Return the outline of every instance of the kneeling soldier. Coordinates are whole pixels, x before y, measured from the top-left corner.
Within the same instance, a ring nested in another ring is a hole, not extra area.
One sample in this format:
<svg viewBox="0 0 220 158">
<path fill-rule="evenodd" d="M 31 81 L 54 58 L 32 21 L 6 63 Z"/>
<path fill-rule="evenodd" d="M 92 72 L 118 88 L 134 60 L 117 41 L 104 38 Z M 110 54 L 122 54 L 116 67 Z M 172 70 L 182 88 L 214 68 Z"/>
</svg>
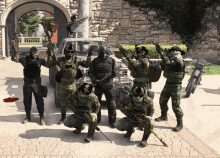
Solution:
<svg viewBox="0 0 220 158">
<path fill-rule="evenodd" d="M 147 144 L 147 140 L 149 136 L 153 130 L 154 122 L 152 118 L 154 111 L 153 103 L 152 99 L 148 97 L 145 88 L 136 86 L 132 89 L 132 93 L 129 95 L 124 97 L 121 101 L 119 109 L 123 113 L 127 116 L 119 120 L 120 121 L 116 124 L 116 128 L 121 131 L 125 131 L 126 129 L 127 133 L 123 136 L 125 137 L 129 139 L 130 139 L 131 136 L 134 130 L 134 127 L 137 127 L 141 125 L 139 121 L 137 121 L 141 119 L 144 126 L 144 134 L 142 140 L 140 144 L 142 146 L 146 146 Z"/>
<path fill-rule="evenodd" d="M 72 128 L 73 127 L 77 129 L 73 131 L 73 133 L 78 134 L 80 134 L 84 123 L 88 123 L 89 125 L 87 138 L 85 138 L 86 143 L 87 142 L 90 142 L 92 139 L 95 132 L 95 130 L 97 126 L 97 116 L 98 112 L 100 109 L 100 104 L 97 97 L 94 93 L 93 90 L 93 86 L 89 84 L 85 83 L 79 87 L 77 92 L 73 93 L 70 100 L 72 101 L 69 108 L 75 113 L 67 117 L 66 121 L 64 123 L 65 126 Z"/>
</svg>

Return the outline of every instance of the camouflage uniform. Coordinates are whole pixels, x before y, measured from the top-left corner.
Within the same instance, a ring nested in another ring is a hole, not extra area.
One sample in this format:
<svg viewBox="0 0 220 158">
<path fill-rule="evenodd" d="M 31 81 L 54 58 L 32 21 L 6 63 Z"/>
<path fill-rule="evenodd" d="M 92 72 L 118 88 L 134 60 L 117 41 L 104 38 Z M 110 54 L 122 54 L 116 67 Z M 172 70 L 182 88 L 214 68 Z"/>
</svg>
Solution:
<svg viewBox="0 0 220 158">
<path fill-rule="evenodd" d="M 57 65 L 60 67 L 62 75 L 60 88 L 60 92 L 59 94 L 61 110 L 62 118 L 59 124 L 63 123 L 63 121 L 65 118 L 68 105 L 67 100 L 68 95 L 76 91 L 76 83 L 77 69 L 79 66 L 80 65 L 84 67 L 88 68 L 91 62 L 91 58 L 92 57 L 88 56 L 86 61 L 81 58 L 76 57 L 74 56 L 70 56 L 72 57 L 68 60 L 64 57 L 58 58 L 57 61 L 54 61 L 48 60 L 47 64 L 51 67 L 55 65 Z"/>
<path fill-rule="evenodd" d="M 134 129 L 134 127 L 138 127 L 139 123 L 140 122 L 136 119 L 135 115 L 142 119 L 143 120 L 144 128 L 144 135 L 142 140 L 142 144 L 143 146 L 146 146 L 146 142 L 145 143 L 145 145 L 143 145 L 143 141 L 147 141 L 147 139 L 153 130 L 154 122 L 154 121 L 152 118 L 153 112 L 154 114 L 154 109 L 153 102 L 151 98 L 147 96 L 145 89 L 142 87 L 134 87 L 132 91 L 132 94 L 128 94 L 130 95 L 124 97 L 121 101 L 120 106 L 119 108 L 121 112 L 127 116 L 119 120 L 120 121 L 116 124 L 116 128 L 121 131 L 127 131 L 127 134 L 124 136 L 130 138 Z M 141 89 L 142 96 L 140 96 L 138 97 L 134 91 L 137 91 L 138 88 Z"/>
<path fill-rule="evenodd" d="M 128 61 L 128 67 L 131 71 L 131 75 L 134 79 L 133 81 L 134 83 L 132 87 L 133 88 L 137 86 L 145 87 L 147 91 L 147 84 L 148 84 L 150 79 L 149 78 L 149 60 L 145 57 L 140 57 L 135 60 L 135 61 L 130 58 L 131 57 L 126 56 L 126 58 Z M 143 53 L 144 52 L 148 53 L 147 49 L 144 47 L 135 47 L 136 51 L 138 56 L 141 56 Z"/>
<path fill-rule="evenodd" d="M 166 83 L 161 93 L 159 101 L 161 109 L 161 117 L 155 119 L 156 121 L 167 120 L 167 116 L 168 106 L 167 104 L 170 97 L 171 97 L 172 101 L 172 107 L 177 119 L 178 124 L 183 124 L 179 122 L 182 122 L 183 113 L 181 108 L 180 105 L 181 94 L 180 93 L 182 89 L 182 81 L 184 77 L 185 73 L 185 64 L 184 60 L 180 58 L 177 58 L 171 57 L 169 60 L 168 57 L 163 54 L 161 56 L 164 66 L 164 77 L 166 77 L 167 78 Z M 176 50 L 180 51 L 180 48 L 175 46 L 170 49 L 170 51 L 176 51 Z"/>
<path fill-rule="evenodd" d="M 95 130 L 97 126 L 97 116 L 98 112 L 100 109 L 100 104 L 98 100 L 98 98 L 92 91 L 90 94 L 86 94 L 88 95 L 79 92 L 74 94 L 71 99 L 71 104 L 69 107 L 75 114 L 68 116 L 64 123 L 65 126 L 72 128 L 72 127 L 77 128 L 77 130 L 73 133 L 79 134 L 81 131 L 82 127 L 84 123 L 88 123 L 89 125 L 88 134 L 87 138 L 91 139 L 93 137 Z M 86 87 L 88 89 L 86 86 L 90 86 L 87 84 L 85 84 L 80 87 Z"/>
</svg>

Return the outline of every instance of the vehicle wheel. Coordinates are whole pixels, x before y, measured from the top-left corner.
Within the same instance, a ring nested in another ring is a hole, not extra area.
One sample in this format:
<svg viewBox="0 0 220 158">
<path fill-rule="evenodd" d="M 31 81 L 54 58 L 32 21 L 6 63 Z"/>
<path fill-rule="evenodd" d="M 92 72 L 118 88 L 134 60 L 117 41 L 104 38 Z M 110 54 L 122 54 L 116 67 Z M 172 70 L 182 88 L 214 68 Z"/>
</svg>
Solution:
<svg viewBox="0 0 220 158">
<path fill-rule="evenodd" d="M 191 82 L 190 84 L 189 82 L 189 85 L 187 89 L 186 96 L 186 98 L 188 98 L 192 92 L 195 84 L 196 80 L 194 77 Z"/>
<path fill-rule="evenodd" d="M 56 74 L 59 70 L 59 68 L 56 64 L 56 66 L 54 66 L 50 68 L 49 69 L 49 81 L 52 86 L 55 87 L 56 82 L 55 78 Z"/>
<path fill-rule="evenodd" d="M 60 101 L 59 97 L 60 87 L 60 83 L 56 82 L 55 85 L 54 89 L 54 93 L 55 103 L 56 107 L 60 107 Z"/>
<path fill-rule="evenodd" d="M 199 77 L 198 81 L 194 84 L 192 92 L 194 94 L 196 88 L 198 84 L 199 82 L 200 84 L 201 78 L 201 77 Z"/>
</svg>

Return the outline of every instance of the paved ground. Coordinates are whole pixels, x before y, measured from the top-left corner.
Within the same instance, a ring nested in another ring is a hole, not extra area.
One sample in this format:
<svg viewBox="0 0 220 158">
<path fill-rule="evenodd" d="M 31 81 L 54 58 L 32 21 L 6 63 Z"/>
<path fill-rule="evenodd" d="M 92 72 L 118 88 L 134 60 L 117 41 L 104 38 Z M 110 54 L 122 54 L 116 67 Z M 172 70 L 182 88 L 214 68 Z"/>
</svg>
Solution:
<svg viewBox="0 0 220 158">
<path fill-rule="evenodd" d="M 176 133 L 171 131 L 171 127 L 176 126 L 176 122 L 173 118 L 173 111 L 169 110 L 168 122 L 155 123 L 155 132 L 167 143 L 169 147 L 163 146 L 155 136 L 151 135 L 148 141 L 148 146 L 143 148 L 138 145 L 144 133 L 137 129 L 132 136 L 132 142 L 127 142 L 123 135 L 126 133 L 118 131 L 109 127 L 107 121 L 107 111 L 104 107 L 102 114 L 102 121 L 99 128 L 113 141 L 112 145 L 101 133 L 96 132 L 94 136 L 94 141 L 88 144 L 84 142 L 88 128 L 84 129 L 80 135 L 76 135 L 72 133 L 72 129 L 67 128 L 62 125 L 56 125 L 60 118 L 60 109 L 55 107 L 54 102 L 53 87 L 50 86 L 48 77 L 49 69 L 42 67 L 42 85 L 48 86 L 49 92 L 48 96 L 45 100 L 45 116 L 46 126 L 39 126 L 39 117 L 37 111 L 35 102 L 33 100 L 32 111 L 32 121 L 26 125 L 20 124 L 25 116 L 22 96 L 23 74 L 21 65 L 11 61 L 8 57 L 6 60 L 0 60 L 0 122 L 0 158 L 23 157 L 58 157 L 62 158 L 83 157 L 112 157 L 116 158 L 129 157 L 155 157 L 159 158 L 166 157 L 209 157 L 219 157 L 214 150 L 205 145 L 201 139 L 207 142 L 207 144 L 213 148 L 219 146 L 219 131 L 220 127 L 218 117 L 220 113 L 218 99 L 220 92 L 214 83 L 219 81 L 220 76 L 204 76 L 202 83 L 205 83 L 197 89 L 196 93 L 187 99 L 182 99 L 181 105 L 185 114 L 184 121 L 185 128 L 180 132 Z M 164 85 L 164 80 L 162 76 L 158 83 L 153 84 L 153 89 L 156 93 L 155 100 L 155 110 L 154 118 L 160 116 L 160 110 L 158 104 L 159 94 Z M 6 103 L 2 102 L 3 98 L 11 96 L 15 96 L 21 99 L 13 103 Z M 117 121 L 124 116 L 120 111 L 117 111 Z M 209 85 L 206 81 L 211 79 L 213 85 Z M 185 86 L 187 81 L 187 76 L 185 82 L 182 86 Z M 204 96 L 199 96 L 200 92 Z M 68 111 L 69 116 L 72 112 Z"/>
</svg>

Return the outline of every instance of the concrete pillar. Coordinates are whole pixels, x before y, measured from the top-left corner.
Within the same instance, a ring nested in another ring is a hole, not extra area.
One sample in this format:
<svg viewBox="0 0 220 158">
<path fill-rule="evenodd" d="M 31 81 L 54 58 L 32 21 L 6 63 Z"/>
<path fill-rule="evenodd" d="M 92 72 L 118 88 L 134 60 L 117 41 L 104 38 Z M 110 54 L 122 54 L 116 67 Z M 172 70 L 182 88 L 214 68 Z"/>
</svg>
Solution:
<svg viewBox="0 0 220 158">
<path fill-rule="evenodd" d="M 80 19 L 84 17 L 88 16 L 88 18 L 84 20 L 83 25 L 82 23 L 83 27 L 82 38 L 89 38 L 89 21 L 90 5 L 90 0 L 80 0 L 79 16 Z"/>
</svg>

